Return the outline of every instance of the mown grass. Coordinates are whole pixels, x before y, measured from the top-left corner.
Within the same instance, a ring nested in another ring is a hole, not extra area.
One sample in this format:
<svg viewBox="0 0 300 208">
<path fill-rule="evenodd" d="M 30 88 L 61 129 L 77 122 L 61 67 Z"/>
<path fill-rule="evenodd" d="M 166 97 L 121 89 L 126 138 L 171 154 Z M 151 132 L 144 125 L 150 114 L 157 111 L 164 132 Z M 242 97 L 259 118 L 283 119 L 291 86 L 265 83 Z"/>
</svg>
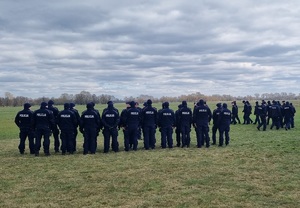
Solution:
<svg viewBox="0 0 300 208">
<path fill-rule="evenodd" d="M 175 148 L 171 149 L 157 149 L 149 151 L 142 150 L 142 141 L 139 141 L 139 150 L 135 152 L 124 152 L 103 154 L 103 135 L 98 136 L 98 151 L 96 155 L 82 155 L 82 135 L 78 139 L 78 150 L 77 154 L 64 156 L 54 153 L 52 139 L 51 148 L 53 154 L 49 157 L 35 157 L 29 154 L 27 143 L 25 155 L 20 155 L 17 148 L 18 144 L 18 130 L 13 122 L 14 116 L 20 108 L 0 108 L 1 117 L 0 146 L 1 175 L 0 182 L 0 207 L 299 207 L 300 185 L 300 144 L 299 127 L 300 117 L 297 113 L 296 122 L 296 127 L 290 131 L 278 130 L 257 131 L 256 125 L 231 125 L 231 142 L 229 146 L 220 148 L 212 145 L 209 149 L 197 149 L 194 128 L 192 132 L 192 144 L 190 149 Z M 120 149 L 123 150 L 123 133 L 119 130 L 119 137 Z M 157 147 L 160 143 L 160 135 L 157 131 Z M 97 106 L 101 113 L 105 106 Z M 78 106 L 80 113 L 85 106 Z M 177 104 L 173 104 L 171 108 L 176 109 Z M 120 110 L 124 105 L 116 105 Z M 213 103 L 210 109 L 214 109 Z"/>
</svg>

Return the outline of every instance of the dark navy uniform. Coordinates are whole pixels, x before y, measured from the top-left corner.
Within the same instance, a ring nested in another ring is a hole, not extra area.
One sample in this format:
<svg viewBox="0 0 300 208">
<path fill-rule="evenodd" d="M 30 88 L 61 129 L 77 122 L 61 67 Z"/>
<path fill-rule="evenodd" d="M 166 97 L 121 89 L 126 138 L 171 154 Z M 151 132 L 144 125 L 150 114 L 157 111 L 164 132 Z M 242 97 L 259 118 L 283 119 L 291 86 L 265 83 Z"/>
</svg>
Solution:
<svg viewBox="0 0 300 208">
<path fill-rule="evenodd" d="M 39 154 L 40 149 L 41 145 L 41 140 L 43 136 L 44 140 L 43 145 L 45 155 L 47 156 L 50 155 L 49 149 L 50 145 L 50 140 L 49 138 L 51 133 L 51 129 L 53 129 L 56 124 L 55 121 L 52 111 L 50 111 L 46 108 L 47 104 L 48 103 L 42 102 L 41 105 L 40 109 L 36 110 L 33 115 L 33 125 L 32 125 L 35 130 L 35 137 L 36 135 L 35 142 L 35 155 L 38 156 Z"/>
<path fill-rule="evenodd" d="M 48 103 L 48 110 L 52 111 L 55 121 L 55 125 L 52 127 L 52 131 L 54 139 L 54 148 L 55 152 L 59 152 L 60 143 L 59 138 L 59 130 L 57 126 L 57 122 L 59 110 L 55 107 L 53 106 L 54 102 L 51 100 L 49 100 Z"/>
<path fill-rule="evenodd" d="M 261 121 L 260 120 L 260 112 L 258 112 L 262 109 L 259 107 L 261 107 L 258 103 L 258 101 L 256 101 L 256 104 L 254 110 L 255 120 L 253 124 L 258 124 L 259 125 Z"/>
<path fill-rule="evenodd" d="M 149 148 L 154 149 L 155 147 L 156 141 L 155 136 L 157 124 L 157 109 L 153 107 L 152 106 L 152 101 L 148 99 L 145 107 L 142 111 L 141 117 L 142 119 L 142 126 L 144 138 L 144 147 L 147 151 Z"/>
<path fill-rule="evenodd" d="M 291 107 L 289 102 L 286 102 L 284 106 L 283 107 L 283 114 L 285 126 L 286 131 L 287 130 L 291 128 L 291 122 L 294 112 L 293 113 L 293 108 Z"/>
<path fill-rule="evenodd" d="M 24 105 L 24 109 L 23 110 L 18 112 L 15 118 L 15 124 L 19 127 L 20 131 L 19 135 L 20 141 L 18 148 L 19 148 L 19 152 L 22 154 L 24 154 L 25 148 L 25 141 L 28 136 L 30 154 L 34 154 L 35 153 L 34 146 L 34 134 L 31 124 L 32 126 L 33 111 L 30 110 L 31 105 L 29 103 L 25 103 Z"/>
<path fill-rule="evenodd" d="M 281 112 L 280 108 L 277 103 L 276 101 L 272 101 L 271 113 L 272 123 L 272 124 L 270 128 L 271 129 L 275 126 L 277 130 L 280 128 L 280 122 Z"/>
<path fill-rule="evenodd" d="M 228 145 L 230 140 L 229 134 L 231 121 L 231 111 L 227 109 L 227 104 L 225 103 L 224 102 L 222 107 L 223 107 L 222 111 L 220 115 L 220 131 L 219 142 L 219 146 L 223 146 L 224 140 L 224 132 L 225 134 L 225 144 Z"/>
<path fill-rule="evenodd" d="M 213 112 L 213 117 L 212 115 L 213 120 L 212 135 L 212 143 L 213 141 L 212 145 L 215 145 L 216 143 L 216 133 L 219 129 L 220 125 L 220 117 L 222 110 L 222 105 L 221 103 L 217 103 L 217 110 L 216 108 Z"/>
<path fill-rule="evenodd" d="M 267 130 L 266 129 L 267 121 L 266 117 L 267 118 L 268 111 L 268 107 L 264 101 L 263 101 L 261 105 L 258 106 L 258 113 L 260 117 L 260 121 L 261 121 L 259 125 L 257 127 L 258 130 L 260 130 L 260 127 L 263 126 L 263 131 Z"/>
<path fill-rule="evenodd" d="M 90 102 L 90 103 L 92 106 L 92 110 L 96 112 L 97 115 L 99 120 L 100 120 L 99 128 L 97 130 L 96 138 L 95 143 L 96 141 L 95 146 L 95 153 L 97 149 L 97 140 L 99 139 L 97 139 L 99 135 L 100 130 L 103 128 L 101 118 L 100 112 L 96 109 L 95 108 L 95 104 L 94 102 Z M 93 153 L 93 150 L 89 150 L 92 151 Z"/>
<path fill-rule="evenodd" d="M 234 124 L 238 123 L 237 122 L 237 120 L 239 124 L 241 123 L 239 118 L 238 115 L 238 106 L 236 105 L 236 101 L 233 101 L 232 104 L 232 119 L 231 123 Z"/>
<path fill-rule="evenodd" d="M 176 126 L 175 132 L 177 145 L 176 143 L 177 148 L 178 147 L 180 147 L 181 143 L 181 127 L 179 122 L 180 122 L 179 118 L 179 114 L 180 110 L 182 107 L 181 103 L 179 106 L 178 104 L 178 108 L 175 112 L 176 123 L 175 128 Z"/>
<path fill-rule="evenodd" d="M 272 105 L 270 101 L 267 101 L 267 117 L 268 115 L 267 120 L 267 125 L 269 125 L 271 119 L 272 109 Z"/>
<path fill-rule="evenodd" d="M 60 137 L 62 142 L 61 150 L 63 155 L 67 152 L 68 152 L 71 154 L 73 154 L 74 150 L 74 136 L 75 130 L 77 127 L 77 119 L 74 113 L 74 112 L 69 109 L 70 106 L 69 103 L 65 103 L 64 106 L 64 110 L 59 113 L 58 116 L 58 125 L 61 131 Z"/>
<path fill-rule="evenodd" d="M 291 124 L 291 128 L 294 128 L 294 118 L 296 111 L 296 110 L 292 103 L 290 103 L 290 105 L 292 109 L 293 115 L 292 113 Z"/>
<path fill-rule="evenodd" d="M 173 148 L 173 140 L 172 136 L 173 132 L 173 127 L 175 127 L 176 121 L 175 115 L 173 110 L 171 109 L 169 109 L 169 104 L 170 103 L 166 102 L 164 104 L 164 109 L 162 109 L 158 115 L 158 124 L 160 128 L 161 134 L 161 142 L 162 148 L 166 148 L 166 143 L 168 143 L 168 147 L 171 148 Z"/>
<path fill-rule="evenodd" d="M 207 149 L 210 145 L 209 136 L 208 131 L 209 133 L 209 128 L 208 123 L 210 122 L 212 115 L 211 111 L 208 106 L 205 106 L 203 100 L 200 100 L 197 106 L 194 110 L 193 115 L 193 121 L 195 128 L 196 126 L 197 145 L 198 148 L 201 148 L 204 143 L 204 137 L 205 139 Z"/>
<path fill-rule="evenodd" d="M 130 143 L 132 143 L 133 150 L 135 150 L 136 152 L 138 145 L 138 132 L 141 122 L 141 112 L 135 107 L 136 103 L 133 101 L 131 102 L 130 103 L 130 107 L 127 111 L 125 115 L 125 123 L 126 127 L 125 128 L 128 135 L 128 137 L 126 137 L 125 146 L 125 151 L 129 151 L 130 147 Z"/>
<path fill-rule="evenodd" d="M 100 121 L 99 116 L 93 109 L 93 107 L 91 103 L 88 103 L 87 106 L 87 110 L 82 113 L 81 117 L 80 128 L 80 132 L 83 133 L 84 139 L 84 149 L 83 154 L 88 154 L 89 150 L 91 154 L 95 154 L 96 150 L 96 138 L 100 128 Z"/>
<path fill-rule="evenodd" d="M 179 116 L 178 116 L 181 135 L 182 141 L 182 147 L 189 147 L 190 145 L 190 136 L 192 120 L 192 116 L 193 116 L 191 108 L 187 107 L 187 103 L 186 101 L 182 101 L 182 107 L 179 111 Z M 176 121 L 177 123 L 177 120 Z"/>
<path fill-rule="evenodd" d="M 118 134 L 118 126 L 120 118 L 119 113 L 119 112 L 115 110 L 111 101 L 107 102 L 108 106 L 103 112 L 102 115 L 102 123 L 104 127 L 103 132 L 102 131 L 104 138 L 104 153 L 108 153 L 109 152 L 110 140 L 110 136 L 112 139 L 112 149 L 114 152 L 118 152 L 119 151 Z"/>
<path fill-rule="evenodd" d="M 77 139 L 78 131 L 77 129 L 80 124 L 80 115 L 77 109 L 75 109 L 75 105 L 74 103 L 70 103 L 70 109 L 75 115 L 77 120 L 77 124 L 75 129 L 74 130 L 74 136 L 73 145 L 74 149 L 73 152 L 76 151 L 77 147 Z"/>
<path fill-rule="evenodd" d="M 130 103 L 129 105 L 130 102 L 126 102 L 126 108 L 122 110 L 121 115 L 120 113 L 119 129 L 122 128 L 124 137 L 124 148 L 126 148 L 126 142 L 129 141 L 128 134 L 128 130 L 126 128 L 126 121 L 127 111 L 130 107 Z M 129 145 L 132 146 L 132 144 Z M 129 151 L 129 150 L 130 149 L 126 150 Z"/>
<path fill-rule="evenodd" d="M 248 124 L 253 123 L 252 118 L 251 120 L 250 116 L 252 112 L 252 107 L 250 103 L 248 102 L 250 101 L 243 101 L 244 105 L 243 111 L 244 115 L 243 117 L 244 121 L 243 125 L 244 124 Z"/>
</svg>

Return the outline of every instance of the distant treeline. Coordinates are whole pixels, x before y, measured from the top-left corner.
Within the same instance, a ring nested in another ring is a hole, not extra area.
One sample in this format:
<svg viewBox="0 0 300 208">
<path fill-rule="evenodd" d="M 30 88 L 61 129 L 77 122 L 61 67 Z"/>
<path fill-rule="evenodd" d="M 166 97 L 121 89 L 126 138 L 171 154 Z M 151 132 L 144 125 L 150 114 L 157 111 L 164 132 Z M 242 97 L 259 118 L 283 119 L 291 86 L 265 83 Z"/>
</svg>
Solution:
<svg viewBox="0 0 300 208">
<path fill-rule="evenodd" d="M 156 98 L 150 95 L 146 95 L 142 94 L 137 97 L 125 97 L 122 99 L 117 98 L 112 95 L 103 94 L 99 95 L 93 94 L 87 91 L 82 91 L 77 94 L 71 94 L 65 93 L 61 94 L 59 98 L 49 97 L 31 98 L 20 96 L 14 96 L 11 92 L 6 92 L 4 97 L 0 97 L 0 106 L 21 106 L 25 103 L 28 102 L 34 105 L 38 105 L 44 101 L 53 100 L 56 105 L 61 105 L 67 102 L 72 102 L 79 105 L 85 104 L 89 102 L 93 102 L 96 104 L 106 104 L 110 100 L 114 101 L 115 103 L 119 103 L 133 100 L 143 104 L 147 99 L 151 99 L 155 103 L 166 102 L 164 101 L 173 102 L 180 102 L 184 100 L 188 102 L 194 102 L 203 99 L 207 101 L 217 101 L 250 100 L 248 101 L 255 100 L 296 100 L 300 99 L 300 93 L 297 95 L 293 93 L 284 93 L 286 92 L 278 93 L 266 93 L 260 94 L 256 93 L 254 96 L 250 95 L 237 97 L 225 94 L 223 95 L 216 94 L 212 95 L 205 95 L 199 92 L 187 95 L 175 96 L 165 96 L 158 98 Z"/>
</svg>

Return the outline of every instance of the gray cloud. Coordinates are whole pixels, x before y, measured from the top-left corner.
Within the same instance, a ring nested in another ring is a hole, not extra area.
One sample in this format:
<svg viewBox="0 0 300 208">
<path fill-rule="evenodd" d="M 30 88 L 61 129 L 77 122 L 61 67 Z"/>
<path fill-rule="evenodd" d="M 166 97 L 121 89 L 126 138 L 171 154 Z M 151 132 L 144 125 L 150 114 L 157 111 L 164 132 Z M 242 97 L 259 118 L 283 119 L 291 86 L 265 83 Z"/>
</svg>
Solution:
<svg viewBox="0 0 300 208">
<path fill-rule="evenodd" d="M 205 94 L 223 94 L 242 95 L 269 92 L 288 92 L 299 93 L 300 87 L 296 84 L 300 82 L 299 61 L 299 39 L 300 2 L 294 0 L 286 2 L 262 1 L 230 1 L 222 2 L 216 0 L 191 2 L 179 0 L 157 1 L 131 1 L 98 1 L 94 0 L 80 1 L 53 1 L 49 2 L 33 0 L 25 1 L 0 1 L 0 96 L 7 92 L 28 97 L 52 96 L 57 97 L 64 93 L 76 94 L 83 90 L 97 94 L 108 93 L 120 98 L 145 94 L 157 96 L 175 96 L 199 91 Z"/>
</svg>

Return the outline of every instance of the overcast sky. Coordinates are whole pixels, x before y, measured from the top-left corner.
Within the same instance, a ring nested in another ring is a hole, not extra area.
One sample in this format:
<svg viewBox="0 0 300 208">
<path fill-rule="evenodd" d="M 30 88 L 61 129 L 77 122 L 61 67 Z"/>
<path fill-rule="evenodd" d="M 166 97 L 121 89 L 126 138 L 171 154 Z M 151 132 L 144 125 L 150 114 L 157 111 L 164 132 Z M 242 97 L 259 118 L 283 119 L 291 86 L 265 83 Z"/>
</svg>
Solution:
<svg viewBox="0 0 300 208">
<path fill-rule="evenodd" d="M 0 0 L 0 97 L 4 97 L 5 92 L 10 92 L 16 96 L 23 96 L 35 98 L 44 96 L 51 97 L 59 97 L 62 93 L 77 94 L 84 90 L 98 95 L 107 94 L 120 98 L 145 94 L 157 97 L 166 96 L 175 96 L 200 92 L 207 95 L 218 94 L 229 94 L 234 96 L 253 95 L 257 93 L 285 92 L 300 93 L 300 0 L 281 1 L 277 0 L 223 0 L 162 0 L 50 0 Z"/>
</svg>

